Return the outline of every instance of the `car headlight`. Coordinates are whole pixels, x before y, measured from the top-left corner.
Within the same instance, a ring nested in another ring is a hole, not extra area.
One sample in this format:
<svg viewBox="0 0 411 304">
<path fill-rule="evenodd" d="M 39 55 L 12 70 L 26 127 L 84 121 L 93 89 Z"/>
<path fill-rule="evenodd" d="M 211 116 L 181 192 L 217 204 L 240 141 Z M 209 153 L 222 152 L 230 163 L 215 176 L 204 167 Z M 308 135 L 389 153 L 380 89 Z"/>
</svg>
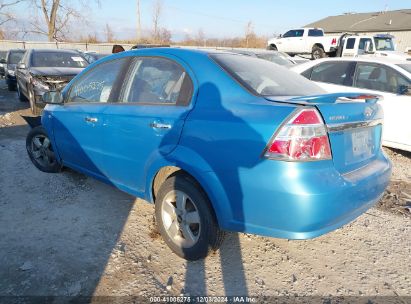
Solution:
<svg viewBox="0 0 411 304">
<path fill-rule="evenodd" d="M 49 90 L 49 86 L 37 78 L 34 78 L 33 76 L 32 81 L 33 86 L 39 89 L 45 90 L 47 91 Z"/>
<path fill-rule="evenodd" d="M 9 75 L 14 77 L 15 75 L 15 71 L 13 70 L 7 70 L 7 72 Z"/>
</svg>

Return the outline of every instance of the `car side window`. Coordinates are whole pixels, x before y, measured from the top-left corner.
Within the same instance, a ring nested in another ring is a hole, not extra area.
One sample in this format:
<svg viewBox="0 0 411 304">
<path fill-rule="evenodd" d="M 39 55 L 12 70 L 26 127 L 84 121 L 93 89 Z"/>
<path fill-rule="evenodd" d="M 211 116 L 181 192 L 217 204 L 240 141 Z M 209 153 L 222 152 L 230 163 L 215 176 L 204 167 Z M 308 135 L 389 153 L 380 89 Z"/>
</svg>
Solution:
<svg viewBox="0 0 411 304">
<path fill-rule="evenodd" d="M 133 68 L 130 73 L 129 80 L 124 93 L 124 102 L 150 104 L 187 105 L 190 103 L 193 91 L 193 87 L 192 82 L 189 76 L 182 66 L 171 60 L 158 57 L 142 57 L 136 59 Z"/>
<path fill-rule="evenodd" d="M 283 36 L 283 38 L 295 37 L 295 31 L 293 30 L 289 30 L 291 31 L 287 31 Z"/>
<path fill-rule="evenodd" d="M 354 82 L 355 87 L 386 92 L 397 94 L 401 85 L 410 85 L 410 81 L 409 81 L 398 72 L 391 68 L 379 64 L 367 63 L 358 63 L 357 65 Z"/>
<path fill-rule="evenodd" d="M 365 44 L 368 40 L 372 46 L 372 40 L 369 38 L 361 38 L 359 42 L 359 50 L 368 51 L 365 48 Z"/>
<path fill-rule="evenodd" d="M 88 72 L 74 84 L 70 90 L 67 102 L 108 102 L 112 101 L 110 98 L 116 86 L 116 81 L 128 60 L 128 58 L 121 58 L 98 65 Z"/>
<path fill-rule="evenodd" d="M 348 38 L 346 44 L 346 49 L 354 49 L 355 43 L 355 38 Z"/>
<path fill-rule="evenodd" d="M 311 81 L 316 81 L 335 84 L 339 85 L 352 86 L 351 70 L 351 66 L 352 66 L 351 62 L 347 61 L 348 62 L 328 62 L 322 63 L 316 66 L 312 69 L 311 76 Z"/>
</svg>

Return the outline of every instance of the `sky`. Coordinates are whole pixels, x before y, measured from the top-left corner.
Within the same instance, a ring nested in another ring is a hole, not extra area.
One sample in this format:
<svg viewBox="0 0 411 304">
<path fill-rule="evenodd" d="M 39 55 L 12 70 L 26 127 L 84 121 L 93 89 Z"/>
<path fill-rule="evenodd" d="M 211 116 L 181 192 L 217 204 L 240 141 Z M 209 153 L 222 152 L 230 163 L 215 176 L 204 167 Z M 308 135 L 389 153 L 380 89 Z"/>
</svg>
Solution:
<svg viewBox="0 0 411 304">
<path fill-rule="evenodd" d="M 163 11 L 160 22 L 162 26 L 171 31 L 173 40 L 177 41 L 183 39 L 187 34 L 196 35 L 201 28 L 207 37 L 215 37 L 220 38 L 244 35 L 246 24 L 251 21 L 257 34 L 267 36 L 282 33 L 293 27 L 300 27 L 328 16 L 342 14 L 348 12 L 369 12 L 411 8 L 411 0 L 337 0 L 333 1 L 327 0 L 318 0 L 314 1 L 302 0 L 285 1 L 267 0 L 163 0 Z M 103 36 L 105 25 L 109 24 L 114 32 L 117 39 L 128 39 L 136 37 L 137 19 L 137 0 L 100 0 L 100 7 L 91 3 L 92 10 L 87 12 L 91 21 L 88 31 Z M 140 0 L 141 6 L 142 27 L 147 30 L 151 28 L 153 5 L 156 0 Z"/>
</svg>

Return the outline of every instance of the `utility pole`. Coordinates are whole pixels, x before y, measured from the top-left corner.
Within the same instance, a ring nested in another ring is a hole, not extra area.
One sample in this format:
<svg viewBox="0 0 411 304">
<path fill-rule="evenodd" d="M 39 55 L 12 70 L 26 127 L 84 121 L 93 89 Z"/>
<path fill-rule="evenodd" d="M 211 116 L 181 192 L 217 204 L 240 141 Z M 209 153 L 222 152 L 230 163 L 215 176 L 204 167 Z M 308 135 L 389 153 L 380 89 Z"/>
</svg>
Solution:
<svg viewBox="0 0 411 304">
<path fill-rule="evenodd" d="M 140 42 L 142 37 L 141 36 L 141 22 L 140 5 L 140 0 L 137 0 L 137 42 Z"/>
</svg>

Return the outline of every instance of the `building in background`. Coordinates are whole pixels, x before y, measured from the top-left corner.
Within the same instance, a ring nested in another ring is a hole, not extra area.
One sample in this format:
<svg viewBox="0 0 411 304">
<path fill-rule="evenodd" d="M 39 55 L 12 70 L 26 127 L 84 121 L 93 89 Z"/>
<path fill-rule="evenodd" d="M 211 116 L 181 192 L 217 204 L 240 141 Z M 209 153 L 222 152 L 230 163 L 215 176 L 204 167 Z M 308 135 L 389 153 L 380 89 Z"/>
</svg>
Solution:
<svg viewBox="0 0 411 304">
<path fill-rule="evenodd" d="M 312 27 L 323 28 L 326 34 L 333 34 L 349 32 L 372 35 L 380 33 L 393 35 L 396 39 L 395 41 L 398 51 L 407 51 L 411 49 L 411 9 L 404 9 L 400 10 L 368 13 L 348 13 L 337 16 L 331 16 L 307 25 L 304 27 Z"/>
</svg>

